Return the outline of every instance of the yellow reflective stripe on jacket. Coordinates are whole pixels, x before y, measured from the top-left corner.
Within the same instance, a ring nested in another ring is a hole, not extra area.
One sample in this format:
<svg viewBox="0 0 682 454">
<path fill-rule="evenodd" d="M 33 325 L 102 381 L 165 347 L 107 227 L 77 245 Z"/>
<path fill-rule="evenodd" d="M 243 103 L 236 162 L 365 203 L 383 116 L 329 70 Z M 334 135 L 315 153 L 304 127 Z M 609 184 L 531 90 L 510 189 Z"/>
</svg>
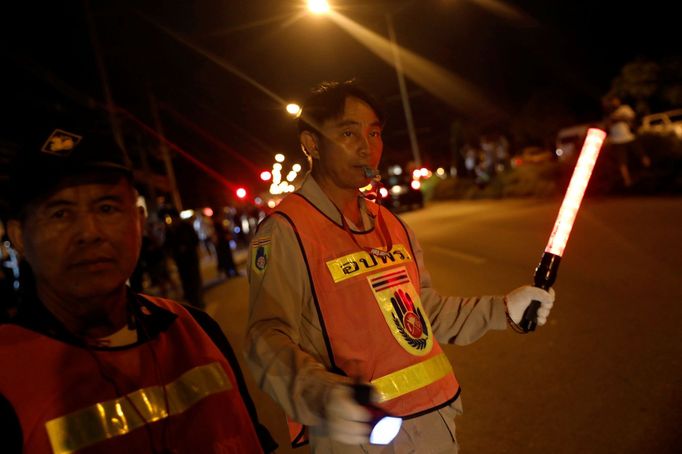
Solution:
<svg viewBox="0 0 682 454">
<path fill-rule="evenodd" d="M 128 433 L 144 424 L 162 419 L 174 414 L 182 413 L 207 396 L 232 389 L 232 385 L 226 373 L 219 363 L 215 362 L 210 364 L 193 368 L 186 372 L 176 380 L 166 385 L 166 394 L 168 401 L 168 413 L 166 408 L 162 386 L 153 386 L 140 389 L 120 398 L 98 403 L 91 406 L 51 420 L 45 424 L 54 454 L 68 454 L 100 441 Z M 141 421 L 138 411 L 143 418 Z"/>
<path fill-rule="evenodd" d="M 379 402 L 383 402 L 391 400 L 408 393 L 427 386 L 442 378 L 452 372 L 452 368 L 448 359 L 443 352 L 427 360 L 412 365 L 371 381 L 379 395 Z"/>
</svg>

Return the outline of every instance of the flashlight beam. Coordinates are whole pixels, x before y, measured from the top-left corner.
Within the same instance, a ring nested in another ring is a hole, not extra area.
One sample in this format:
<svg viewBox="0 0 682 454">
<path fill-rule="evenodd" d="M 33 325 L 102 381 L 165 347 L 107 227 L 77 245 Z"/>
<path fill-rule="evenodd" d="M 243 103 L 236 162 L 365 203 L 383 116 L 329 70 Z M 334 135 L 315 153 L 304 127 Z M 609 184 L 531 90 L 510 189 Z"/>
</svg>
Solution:
<svg viewBox="0 0 682 454">
<path fill-rule="evenodd" d="M 162 103 L 162 107 L 176 119 L 213 145 L 223 150 L 249 168 L 255 175 L 259 171 L 258 167 L 251 161 L 247 159 L 214 136 L 175 110 L 170 106 L 168 104 Z"/>
<path fill-rule="evenodd" d="M 341 14 L 332 10 L 327 14 L 331 20 L 355 39 L 388 64 L 394 67 L 396 59 L 401 62 L 403 72 L 407 77 L 432 94 L 455 108 L 471 111 L 483 116 L 503 117 L 507 115 L 493 104 L 471 83 L 423 57 L 400 46 L 395 46 L 399 58 L 394 57 L 392 45 L 390 41 Z"/>
<path fill-rule="evenodd" d="M 138 11 L 138 15 L 177 41 L 181 43 L 198 54 L 203 56 L 213 63 L 250 84 L 281 105 L 285 105 L 288 103 L 284 99 L 239 69 L 218 56 L 200 47 L 181 35 L 175 32 L 169 28 Z"/>
<path fill-rule="evenodd" d="M 153 137 L 160 141 L 162 141 L 168 146 L 188 161 L 206 173 L 210 177 L 225 187 L 231 190 L 235 190 L 237 186 L 229 181 L 223 176 L 212 168 L 198 159 L 164 136 L 159 135 L 156 131 L 134 115 L 119 106 L 116 110 L 126 116 L 143 130 Z"/>
</svg>

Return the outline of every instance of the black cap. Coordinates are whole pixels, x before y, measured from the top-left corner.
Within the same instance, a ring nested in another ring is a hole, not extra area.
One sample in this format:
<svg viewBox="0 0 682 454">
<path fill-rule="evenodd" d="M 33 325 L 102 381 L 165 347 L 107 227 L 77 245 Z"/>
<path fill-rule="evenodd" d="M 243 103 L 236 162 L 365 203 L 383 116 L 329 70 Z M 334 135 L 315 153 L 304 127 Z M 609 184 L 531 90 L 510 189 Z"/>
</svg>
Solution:
<svg viewBox="0 0 682 454">
<path fill-rule="evenodd" d="M 119 147 L 111 133 L 57 124 L 50 127 L 39 129 L 25 140 L 11 166 L 9 182 L 10 197 L 9 197 L 11 216 L 17 216 L 28 203 L 51 192 L 69 179 L 94 172 L 115 172 L 132 179 L 132 171 L 129 159 L 123 150 Z"/>
</svg>

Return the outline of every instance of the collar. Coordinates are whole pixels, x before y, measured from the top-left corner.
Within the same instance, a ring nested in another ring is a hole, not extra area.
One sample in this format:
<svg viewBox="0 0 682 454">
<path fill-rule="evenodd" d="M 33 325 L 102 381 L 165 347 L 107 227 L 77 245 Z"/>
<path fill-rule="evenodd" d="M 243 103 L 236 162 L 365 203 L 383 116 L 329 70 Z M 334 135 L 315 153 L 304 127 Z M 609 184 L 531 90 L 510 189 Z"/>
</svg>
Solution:
<svg viewBox="0 0 682 454">
<path fill-rule="evenodd" d="M 47 309 L 34 292 L 27 292 L 22 298 L 17 314 L 8 322 L 60 341 L 80 346 L 84 344 L 83 339 L 67 330 L 59 320 Z M 170 327 L 178 315 L 156 305 L 142 295 L 134 293 L 131 289 L 127 287 L 128 308 L 137 326 L 139 343 L 155 338 Z M 95 349 L 110 349 L 105 347 Z"/>
<path fill-rule="evenodd" d="M 324 191 L 320 187 L 310 173 L 305 178 L 301 186 L 296 192 L 304 197 L 326 216 L 340 226 L 342 225 L 341 213 Z M 365 231 L 373 228 L 378 209 L 377 205 L 369 203 L 358 189 L 358 201 L 364 225 L 364 228 L 358 229 L 358 231 Z M 354 231 L 359 226 L 355 226 L 351 224 Z"/>
</svg>

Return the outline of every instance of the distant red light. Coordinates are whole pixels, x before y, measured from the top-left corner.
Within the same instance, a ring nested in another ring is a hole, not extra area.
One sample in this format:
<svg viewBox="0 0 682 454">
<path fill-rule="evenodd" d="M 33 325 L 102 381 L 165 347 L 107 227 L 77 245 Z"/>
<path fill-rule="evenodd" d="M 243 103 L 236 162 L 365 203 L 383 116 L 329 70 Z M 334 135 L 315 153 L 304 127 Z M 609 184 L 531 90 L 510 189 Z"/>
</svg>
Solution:
<svg viewBox="0 0 682 454">
<path fill-rule="evenodd" d="M 241 187 L 236 190 L 236 194 L 238 198 L 242 199 L 246 197 L 247 193 L 246 189 L 245 189 Z"/>
<path fill-rule="evenodd" d="M 203 214 L 208 217 L 212 217 L 214 213 L 212 209 L 209 207 L 207 207 L 203 209 Z"/>
</svg>

